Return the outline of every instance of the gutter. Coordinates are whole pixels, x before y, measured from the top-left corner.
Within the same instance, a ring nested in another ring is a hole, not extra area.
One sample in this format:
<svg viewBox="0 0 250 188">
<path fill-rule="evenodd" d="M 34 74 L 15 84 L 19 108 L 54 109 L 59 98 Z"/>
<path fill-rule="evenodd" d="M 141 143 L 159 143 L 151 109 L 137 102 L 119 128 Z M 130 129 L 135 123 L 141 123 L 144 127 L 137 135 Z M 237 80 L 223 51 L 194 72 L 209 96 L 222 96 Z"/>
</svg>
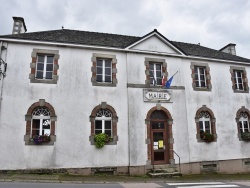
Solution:
<svg viewBox="0 0 250 188">
<path fill-rule="evenodd" d="M 224 63 L 229 63 L 241 65 L 250 66 L 250 61 L 249 63 L 247 62 L 238 61 L 226 60 L 210 58 L 193 56 L 180 55 L 178 54 L 173 54 L 161 52 L 156 52 L 144 51 L 133 49 L 126 49 L 111 47 L 100 46 L 96 46 L 77 44 L 66 43 L 52 42 L 37 41 L 29 40 L 20 40 L 16 39 L 0 38 L 0 41 L 4 41 L 18 43 L 31 44 L 50 45 L 60 47 L 69 47 L 76 48 L 93 49 L 106 50 L 122 52 L 129 53 L 138 53 L 150 55 L 157 55 L 171 57 L 175 57 L 187 59 L 197 60 L 214 61 Z"/>
</svg>

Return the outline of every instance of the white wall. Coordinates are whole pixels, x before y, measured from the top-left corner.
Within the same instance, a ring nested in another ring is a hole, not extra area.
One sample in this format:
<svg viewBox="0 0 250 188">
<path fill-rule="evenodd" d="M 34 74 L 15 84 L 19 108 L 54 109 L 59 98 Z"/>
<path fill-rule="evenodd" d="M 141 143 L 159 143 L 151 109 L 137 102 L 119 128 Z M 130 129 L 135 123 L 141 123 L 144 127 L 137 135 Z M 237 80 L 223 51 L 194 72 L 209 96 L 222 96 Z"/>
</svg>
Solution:
<svg viewBox="0 0 250 188">
<path fill-rule="evenodd" d="M 232 64 L 217 62 L 195 60 L 140 53 L 127 53 L 51 46 L 38 46 L 34 48 L 58 50 L 60 54 L 58 75 L 59 79 L 57 84 L 48 84 L 30 83 L 29 76 L 30 72 L 31 54 L 34 46 L 26 44 L 17 44 L 9 43 L 6 59 L 8 66 L 7 75 L 4 81 L 4 88 L 0 116 L 0 169 L 52 168 L 71 168 L 113 166 L 135 166 L 146 165 L 147 159 L 146 129 L 145 120 L 148 111 L 157 103 L 143 102 L 143 88 L 127 88 L 127 84 L 145 84 L 145 58 L 157 58 L 166 60 L 167 66 L 168 78 L 178 71 L 173 80 L 172 86 L 182 86 L 186 89 L 173 89 L 172 103 L 165 103 L 161 105 L 169 111 L 173 119 L 174 150 L 180 155 L 182 163 L 247 158 L 250 154 L 250 144 L 242 141 L 237 138 L 236 113 L 243 105 L 250 110 L 249 93 L 233 93 L 231 77 L 229 70 Z M 40 99 L 44 99 L 54 107 L 57 116 L 56 127 L 57 140 L 53 146 L 26 146 L 23 141 L 26 127 L 25 116 L 29 107 Z M 116 145 L 108 145 L 101 149 L 97 149 L 89 142 L 90 130 L 90 124 L 89 117 L 93 108 L 102 102 L 106 102 L 116 110 L 118 116 L 117 131 L 119 139 Z M 117 77 L 118 83 L 116 87 L 108 87 L 92 86 L 91 79 L 91 69 L 92 65 L 91 58 L 93 53 L 117 55 Z M 216 120 L 217 141 L 209 144 L 197 142 L 195 117 L 196 111 L 204 105 L 213 110 Z M 191 71 L 190 66 L 192 62 L 209 63 L 212 86 L 212 91 L 194 91 L 192 87 Z M 246 66 L 246 71 L 250 73 L 250 67 Z"/>
<path fill-rule="evenodd" d="M 125 55 L 121 53 L 116 53 L 118 74 L 117 75 L 118 82 L 117 87 L 108 87 L 92 86 L 91 79 L 92 74 L 91 69 L 92 64 L 91 59 L 93 53 L 114 54 L 106 51 L 92 51 L 80 49 L 66 48 L 43 46 L 37 46 L 34 48 L 59 50 L 59 69 L 58 71 L 59 79 L 57 84 L 52 84 L 30 83 L 29 76 L 30 72 L 31 54 L 33 46 L 29 45 L 13 44 L 9 44 L 7 57 L 8 67 L 7 75 L 4 81 L 4 86 L 0 126 L 0 165 L 1 169 L 45 168 L 66 167 L 114 166 L 128 166 L 128 129 L 127 104 Z M 54 107 L 57 116 L 56 127 L 56 132 L 57 138 L 54 146 L 25 146 L 24 142 L 25 128 L 26 127 L 25 116 L 29 107 L 40 99 L 44 99 Z M 118 118 L 117 129 L 119 140 L 116 145 L 108 145 L 101 149 L 96 149 L 95 146 L 90 144 L 89 137 L 91 131 L 89 117 L 94 107 L 102 102 L 106 102 L 116 110 Z"/>
</svg>

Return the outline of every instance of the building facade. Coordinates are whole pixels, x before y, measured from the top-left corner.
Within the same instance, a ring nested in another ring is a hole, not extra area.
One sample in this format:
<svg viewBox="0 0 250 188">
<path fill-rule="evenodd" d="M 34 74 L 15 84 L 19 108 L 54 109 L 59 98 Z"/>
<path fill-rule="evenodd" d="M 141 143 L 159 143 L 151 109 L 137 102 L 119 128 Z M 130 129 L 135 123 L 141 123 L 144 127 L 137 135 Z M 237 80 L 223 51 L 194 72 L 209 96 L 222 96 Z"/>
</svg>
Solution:
<svg viewBox="0 0 250 188">
<path fill-rule="evenodd" d="M 250 70 L 250 60 L 236 55 L 235 44 L 229 44 L 220 50 L 216 50 L 193 44 L 171 41 L 155 30 L 142 37 L 137 37 L 63 29 L 43 32 L 25 33 L 26 27 L 23 19 L 14 16 L 14 27 L 19 26 L 12 35 L 0 36 L 1 54 L 1 88 L 0 121 L 0 170 L 37 169 L 66 169 L 84 174 L 90 174 L 98 170 L 111 170 L 118 174 L 145 174 L 151 169 L 159 165 L 174 166 L 178 164 L 180 156 L 181 171 L 186 174 L 210 171 L 227 173 L 248 172 L 250 168 L 250 144 L 248 140 L 250 109 L 248 74 Z M 100 133 L 105 133 L 111 138 L 103 148 L 96 148 L 94 136 Z M 162 87 L 162 79 L 164 83 L 174 75 L 170 88 Z"/>
</svg>

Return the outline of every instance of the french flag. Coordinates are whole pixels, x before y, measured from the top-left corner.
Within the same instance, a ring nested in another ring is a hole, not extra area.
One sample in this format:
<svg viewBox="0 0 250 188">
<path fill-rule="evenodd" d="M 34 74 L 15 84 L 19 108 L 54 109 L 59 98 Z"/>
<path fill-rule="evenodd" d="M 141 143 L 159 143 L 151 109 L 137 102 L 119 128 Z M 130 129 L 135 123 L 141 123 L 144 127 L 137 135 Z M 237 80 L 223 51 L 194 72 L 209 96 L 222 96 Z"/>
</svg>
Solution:
<svg viewBox="0 0 250 188">
<path fill-rule="evenodd" d="M 162 75 L 162 86 L 165 86 L 165 81 L 166 83 L 165 79 L 164 75 L 163 77 Z"/>
</svg>

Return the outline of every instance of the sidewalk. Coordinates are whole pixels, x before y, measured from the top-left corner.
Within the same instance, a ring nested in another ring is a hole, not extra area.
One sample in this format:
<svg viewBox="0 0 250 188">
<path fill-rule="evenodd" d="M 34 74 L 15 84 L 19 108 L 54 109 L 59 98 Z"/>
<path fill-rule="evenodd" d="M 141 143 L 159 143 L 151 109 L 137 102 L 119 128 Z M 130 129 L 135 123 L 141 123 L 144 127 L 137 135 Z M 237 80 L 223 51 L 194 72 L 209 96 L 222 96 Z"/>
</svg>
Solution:
<svg viewBox="0 0 250 188">
<path fill-rule="evenodd" d="M 191 182 L 214 181 L 223 181 L 227 182 L 234 181 L 250 181 L 250 174 L 214 174 L 192 175 L 186 175 L 181 177 L 163 178 L 150 178 L 147 176 L 126 176 L 106 175 L 102 175 L 84 176 L 76 175 L 54 174 L 50 175 L 28 174 L 0 174 L 0 182 L 7 181 L 11 181 L 34 182 L 43 182 L 66 183 L 97 183 L 120 182 L 164 182 L 162 183 L 171 182 Z"/>
</svg>

